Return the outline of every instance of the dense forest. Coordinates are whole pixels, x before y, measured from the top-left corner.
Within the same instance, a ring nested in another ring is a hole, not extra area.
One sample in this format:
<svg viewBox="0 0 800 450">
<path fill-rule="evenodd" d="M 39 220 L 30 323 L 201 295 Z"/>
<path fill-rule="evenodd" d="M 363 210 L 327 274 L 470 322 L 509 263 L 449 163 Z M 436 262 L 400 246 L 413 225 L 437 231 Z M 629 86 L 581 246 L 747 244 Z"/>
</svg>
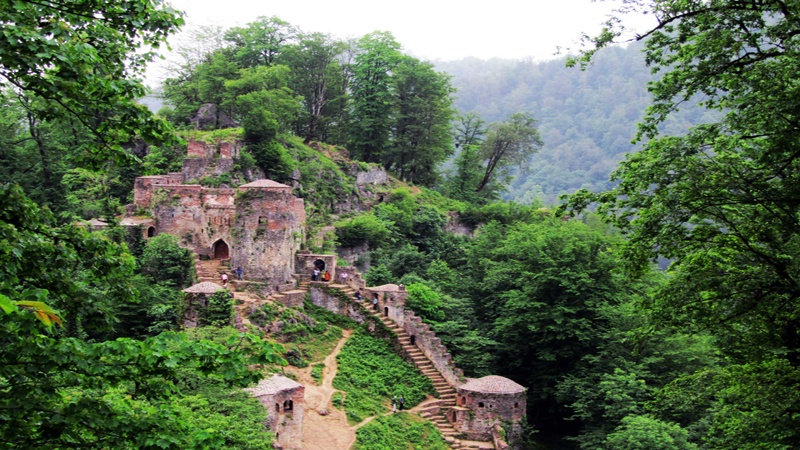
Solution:
<svg viewBox="0 0 800 450">
<path fill-rule="evenodd" d="M 196 280 L 192 254 L 172 235 L 132 240 L 118 224 L 137 176 L 163 174 L 179 169 L 190 136 L 239 138 L 245 145 L 232 175 L 197 181 L 206 185 L 235 187 L 256 176 L 287 183 L 306 203 L 309 251 L 339 252 L 341 264 L 353 264 L 364 273 L 368 284 L 403 283 L 409 292 L 408 305 L 434 329 L 468 377 L 501 374 L 527 387 L 527 447 L 533 449 L 792 449 L 800 447 L 800 246 L 796 75 L 800 5 L 790 2 L 629 2 L 620 14 L 648 11 L 661 19 L 638 43 L 623 49 L 612 45 L 621 33 L 615 21 L 580 54 L 548 63 L 470 60 L 432 63 L 409 56 L 389 32 L 378 31 L 350 41 L 300 29 L 276 17 L 260 17 L 241 27 L 195 29 L 191 46 L 176 49 L 183 59 L 163 86 L 164 106 L 155 116 L 138 102 L 146 93 L 142 77 L 157 48 L 185 23 L 180 13 L 159 0 L 7 2 L 0 5 L 0 161 L 0 448 L 270 448 L 271 438 L 262 425 L 267 411 L 240 389 L 289 364 L 301 366 L 315 360 L 313 345 L 328 345 L 355 325 L 307 305 L 297 310 L 268 305 L 253 315 L 247 334 L 233 328 L 233 300 L 226 290 L 212 296 L 195 329 L 182 329 L 183 289 Z M 350 398 L 333 400 L 355 420 L 381 411 L 392 388 L 421 398 L 430 388 L 377 338 L 359 329 L 339 358 L 344 376 L 333 383 Z M 443 440 L 430 425 L 405 416 L 390 417 L 364 428 L 354 448 L 444 448 Z M 383 168 L 392 175 L 376 203 L 359 203 L 351 168 Z M 294 325 L 276 336 L 257 324 L 278 318 Z M 99 216 L 110 226 L 91 232 L 79 221 Z M 366 370 L 379 357 L 387 371 Z M 653 265 L 661 257 L 672 262 L 666 271 Z"/>
</svg>

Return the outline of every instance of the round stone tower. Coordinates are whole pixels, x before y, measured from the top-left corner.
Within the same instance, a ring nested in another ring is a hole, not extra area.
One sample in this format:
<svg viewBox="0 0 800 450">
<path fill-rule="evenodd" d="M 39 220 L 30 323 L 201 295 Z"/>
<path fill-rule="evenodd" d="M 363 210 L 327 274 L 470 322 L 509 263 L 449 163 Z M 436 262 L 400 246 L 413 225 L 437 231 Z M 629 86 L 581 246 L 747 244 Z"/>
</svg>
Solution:
<svg viewBox="0 0 800 450">
<path fill-rule="evenodd" d="M 504 427 L 506 439 L 513 448 L 521 435 L 521 421 L 525 419 L 526 403 L 526 389 L 512 380 L 501 376 L 491 375 L 482 378 L 470 379 L 464 384 L 457 388 L 457 407 L 451 409 L 449 418 L 456 428 L 472 439 L 482 440 L 493 439 L 495 433 L 495 426 Z"/>
</svg>

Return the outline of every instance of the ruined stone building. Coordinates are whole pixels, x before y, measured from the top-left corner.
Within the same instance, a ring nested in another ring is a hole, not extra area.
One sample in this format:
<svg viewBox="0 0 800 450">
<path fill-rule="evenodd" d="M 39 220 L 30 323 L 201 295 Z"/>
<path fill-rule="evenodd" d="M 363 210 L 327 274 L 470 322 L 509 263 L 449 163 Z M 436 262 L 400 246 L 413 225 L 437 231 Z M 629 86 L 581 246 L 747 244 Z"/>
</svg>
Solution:
<svg viewBox="0 0 800 450">
<path fill-rule="evenodd" d="M 244 389 L 260 401 L 267 411 L 267 420 L 265 425 L 277 435 L 273 444 L 276 448 L 286 450 L 297 450 L 302 449 L 302 427 L 304 412 L 304 386 L 284 376 L 276 374 L 270 378 L 262 379 L 256 387 Z"/>
<path fill-rule="evenodd" d="M 295 253 L 303 240 L 306 219 L 303 200 L 294 196 L 290 186 L 264 179 L 244 184 L 236 188 L 210 187 L 199 184 L 202 179 L 211 179 L 234 170 L 234 158 L 239 156 L 240 144 L 225 142 L 209 144 L 191 140 L 181 172 L 158 176 L 137 177 L 134 188 L 134 204 L 129 209 L 129 216 L 138 218 L 137 225 L 144 227 L 146 236 L 151 237 L 161 233 L 168 233 L 178 237 L 182 246 L 190 249 L 202 259 L 215 259 L 226 260 L 231 268 L 241 267 L 247 279 L 264 283 L 269 292 L 291 287 Z M 142 215 L 151 217 L 142 220 Z"/>
</svg>

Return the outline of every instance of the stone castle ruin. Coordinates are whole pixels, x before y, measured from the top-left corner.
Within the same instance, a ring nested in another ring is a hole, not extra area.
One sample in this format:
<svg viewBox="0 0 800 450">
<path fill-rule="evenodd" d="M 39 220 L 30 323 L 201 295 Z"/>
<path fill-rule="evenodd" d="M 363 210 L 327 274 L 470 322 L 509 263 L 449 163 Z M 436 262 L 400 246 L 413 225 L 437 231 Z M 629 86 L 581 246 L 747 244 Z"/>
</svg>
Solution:
<svg viewBox="0 0 800 450">
<path fill-rule="evenodd" d="M 146 239 L 165 232 L 178 237 L 180 245 L 193 251 L 200 262 L 223 264 L 229 272 L 241 266 L 246 281 L 236 281 L 236 289 L 256 283 L 258 293 L 264 295 L 279 294 L 274 297 L 287 306 L 300 306 L 308 296 L 312 303 L 364 323 L 377 318 L 395 334 L 408 359 L 433 381 L 440 398 L 421 414 L 439 427 L 443 434 L 489 443 L 496 449 L 519 448 L 526 405 L 526 388 L 498 375 L 469 380 L 456 365 L 450 353 L 427 324 L 405 307 L 408 292 L 401 286 L 391 284 L 368 288 L 356 269 L 349 267 L 337 267 L 337 255 L 321 255 L 299 250 L 305 239 L 306 218 L 303 200 L 292 195 L 292 187 L 266 179 L 249 182 L 236 188 L 203 186 L 200 180 L 212 180 L 233 170 L 242 144 L 223 142 L 211 144 L 191 140 L 181 173 L 140 177 L 135 180 L 134 200 L 121 224 L 140 231 Z M 276 448 L 302 449 L 303 386 L 285 377 L 276 375 L 247 390 L 261 401 L 268 413 L 267 425 L 276 435 Z M 195 317 L 208 296 L 223 288 L 211 282 L 212 276 L 202 276 L 200 264 L 197 273 L 203 282 L 186 290 L 189 310 Z M 311 282 L 309 278 L 314 268 L 329 271 L 333 277 L 330 283 Z M 364 301 L 360 304 L 351 297 L 360 288 Z M 431 368 L 422 370 L 421 361 Z M 457 440 L 450 443 L 457 449 Z"/>
<path fill-rule="evenodd" d="M 294 256 L 304 238 L 306 216 L 303 200 L 293 196 L 291 186 L 264 179 L 242 185 L 237 188 L 209 187 L 197 184 L 197 180 L 207 177 L 215 177 L 233 170 L 234 160 L 239 154 L 239 144 L 223 142 L 216 144 L 207 144 L 192 140 L 189 145 L 182 172 L 158 176 L 137 177 L 134 187 L 134 203 L 136 210 L 148 212 L 153 219 L 143 224 L 148 238 L 165 232 L 178 237 L 182 246 L 190 249 L 201 259 L 224 260 L 232 268 L 241 267 L 249 280 L 264 283 L 267 291 L 275 292 L 293 287 Z"/>
</svg>

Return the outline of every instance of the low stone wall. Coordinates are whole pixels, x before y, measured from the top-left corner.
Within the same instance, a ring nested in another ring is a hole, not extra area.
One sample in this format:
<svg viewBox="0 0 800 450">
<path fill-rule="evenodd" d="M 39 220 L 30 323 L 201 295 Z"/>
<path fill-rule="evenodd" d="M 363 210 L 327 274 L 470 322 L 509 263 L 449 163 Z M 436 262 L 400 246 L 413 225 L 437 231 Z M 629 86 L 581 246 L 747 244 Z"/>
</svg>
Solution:
<svg viewBox="0 0 800 450">
<path fill-rule="evenodd" d="M 502 430 L 501 426 L 496 424 L 493 428 L 492 433 L 492 439 L 494 446 L 496 450 L 508 450 L 509 446 L 503 437 Z"/>
<path fill-rule="evenodd" d="M 314 282 L 309 290 L 310 302 L 315 305 L 326 309 L 332 312 L 352 319 L 359 323 L 364 323 L 368 317 L 360 306 L 353 301 L 345 301 L 342 297 L 344 294 L 337 290 L 329 287 L 326 283 Z"/>
</svg>

